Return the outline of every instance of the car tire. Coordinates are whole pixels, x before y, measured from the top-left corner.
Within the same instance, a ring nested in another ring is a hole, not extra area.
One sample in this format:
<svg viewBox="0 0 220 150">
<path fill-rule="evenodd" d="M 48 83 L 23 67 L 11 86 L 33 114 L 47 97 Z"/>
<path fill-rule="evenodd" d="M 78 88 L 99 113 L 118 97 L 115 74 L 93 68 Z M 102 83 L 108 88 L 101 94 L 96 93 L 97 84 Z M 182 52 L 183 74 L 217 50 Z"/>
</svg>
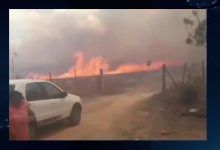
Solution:
<svg viewBox="0 0 220 150">
<path fill-rule="evenodd" d="M 71 112 L 71 113 L 68 119 L 71 126 L 75 126 L 79 124 L 81 120 L 81 105 L 79 104 L 75 104 L 72 109 Z"/>
<path fill-rule="evenodd" d="M 31 140 L 35 140 L 37 136 L 37 127 L 35 123 L 30 123 L 29 128 L 29 132 L 30 138 Z"/>
<path fill-rule="evenodd" d="M 37 127 L 36 118 L 33 112 L 33 110 L 32 112 L 29 108 L 29 135 L 31 140 L 35 140 L 37 135 Z"/>
</svg>

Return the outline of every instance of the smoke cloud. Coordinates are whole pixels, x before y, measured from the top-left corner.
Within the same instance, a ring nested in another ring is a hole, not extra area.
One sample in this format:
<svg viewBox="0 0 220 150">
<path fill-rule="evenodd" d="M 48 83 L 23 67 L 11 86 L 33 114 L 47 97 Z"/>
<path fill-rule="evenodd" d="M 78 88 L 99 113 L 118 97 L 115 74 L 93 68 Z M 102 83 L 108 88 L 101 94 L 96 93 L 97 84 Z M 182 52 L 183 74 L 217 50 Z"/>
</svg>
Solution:
<svg viewBox="0 0 220 150">
<path fill-rule="evenodd" d="M 187 33 L 184 27 L 183 18 L 188 17 L 193 19 L 192 10 L 131 10 L 91 10 L 87 9 L 67 10 L 13 10 L 10 10 L 10 58 L 10 74 L 12 74 L 12 67 L 11 60 L 13 56 L 15 72 L 23 77 L 27 76 L 31 72 L 43 74 L 50 72 L 57 74 L 61 74 L 69 70 L 76 62 L 74 55 L 79 51 L 85 53 L 85 59 L 89 61 L 93 58 L 99 56 L 105 58 L 113 69 L 124 64 L 144 64 L 148 59 L 153 62 L 162 61 L 184 61 L 197 62 L 206 59 L 206 49 L 203 47 L 196 47 L 185 44 Z M 206 18 L 206 10 L 198 10 L 200 19 Z"/>
</svg>

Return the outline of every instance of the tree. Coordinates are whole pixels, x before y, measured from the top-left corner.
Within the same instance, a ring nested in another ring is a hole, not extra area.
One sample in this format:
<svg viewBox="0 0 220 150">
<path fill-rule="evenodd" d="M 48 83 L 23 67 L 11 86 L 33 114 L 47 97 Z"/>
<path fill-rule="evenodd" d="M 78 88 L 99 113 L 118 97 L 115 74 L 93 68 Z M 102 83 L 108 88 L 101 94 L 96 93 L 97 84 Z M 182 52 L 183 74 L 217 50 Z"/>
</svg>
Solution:
<svg viewBox="0 0 220 150">
<path fill-rule="evenodd" d="M 188 36 L 186 40 L 186 43 L 191 45 L 200 46 L 205 46 L 206 48 L 207 44 L 207 19 L 204 19 L 201 21 L 198 15 L 198 12 L 194 10 L 193 12 L 192 10 L 192 13 L 196 19 L 198 24 L 195 28 L 194 25 L 195 25 L 194 21 L 188 18 L 184 18 L 183 21 L 184 24 L 187 32 L 188 32 Z"/>
</svg>

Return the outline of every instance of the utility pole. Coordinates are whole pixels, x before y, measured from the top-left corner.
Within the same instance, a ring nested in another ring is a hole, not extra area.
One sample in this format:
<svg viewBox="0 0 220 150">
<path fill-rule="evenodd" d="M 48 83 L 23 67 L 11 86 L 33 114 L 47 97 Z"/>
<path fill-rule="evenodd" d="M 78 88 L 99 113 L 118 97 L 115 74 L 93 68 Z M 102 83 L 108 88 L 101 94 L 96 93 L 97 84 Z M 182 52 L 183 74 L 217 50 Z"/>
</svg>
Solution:
<svg viewBox="0 0 220 150">
<path fill-rule="evenodd" d="M 76 91 L 77 89 L 77 80 L 76 67 L 74 67 L 74 75 L 75 87 L 74 85 Z"/>
<path fill-rule="evenodd" d="M 11 59 L 12 63 L 12 77 L 14 80 L 15 76 L 14 63 L 14 61 L 13 56 Z"/>
<path fill-rule="evenodd" d="M 19 55 L 15 52 L 14 52 L 11 58 L 12 66 L 12 78 L 15 79 L 16 78 L 15 73 L 15 67 L 14 60 L 14 56 L 15 56 Z"/>
<path fill-rule="evenodd" d="M 163 64 L 162 69 L 162 90 L 161 90 L 163 94 L 165 92 L 166 88 L 166 64 Z"/>
<path fill-rule="evenodd" d="M 147 76 L 148 76 L 149 69 L 152 62 L 150 61 L 152 60 L 147 60 L 146 63 L 146 68 Z M 147 78 L 148 78 L 149 77 L 147 77 Z"/>
</svg>

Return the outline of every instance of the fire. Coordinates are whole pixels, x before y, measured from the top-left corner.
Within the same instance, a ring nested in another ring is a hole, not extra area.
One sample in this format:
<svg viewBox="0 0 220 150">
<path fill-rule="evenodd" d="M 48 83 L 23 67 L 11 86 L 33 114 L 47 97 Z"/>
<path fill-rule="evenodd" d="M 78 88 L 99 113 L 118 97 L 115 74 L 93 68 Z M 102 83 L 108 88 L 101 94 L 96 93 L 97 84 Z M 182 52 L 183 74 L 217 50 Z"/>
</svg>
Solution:
<svg viewBox="0 0 220 150">
<path fill-rule="evenodd" d="M 76 62 L 75 66 L 72 66 L 67 72 L 57 76 L 54 78 L 61 78 L 74 77 L 76 71 L 77 76 L 87 76 L 96 75 L 100 72 L 99 71 L 101 67 L 103 70 L 109 70 L 109 66 L 106 59 L 105 59 L 101 57 L 100 56 L 93 59 L 92 59 L 88 62 L 85 61 L 84 54 L 81 52 L 77 52 L 75 55 Z"/>
<path fill-rule="evenodd" d="M 155 63 L 150 67 L 146 68 L 148 67 L 144 64 L 125 64 L 118 67 L 117 69 L 113 71 L 110 71 L 107 73 L 112 74 L 127 73 L 134 72 L 149 71 L 158 70 L 161 66 L 164 63 L 159 62 L 161 63 Z"/>
<path fill-rule="evenodd" d="M 110 67 L 107 60 L 104 58 L 100 56 L 94 58 L 87 62 L 86 61 L 83 53 L 82 52 L 78 52 L 75 54 L 75 58 L 76 62 L 75 65 L 71 67 L 68 71 L 62 74 L 52 76 L 53 79 L 68 78 L 75 77 L 75 75 L 78 76 L 87 76 L 98 75 L 101 67 L 102 70 L 103 68 L 104 73 L 107 74 L 114 74 L 127 73 L 136 72 L 151 71 L 155 71 L 161 69 L 161 67 L 164 63 L 169 66 L 176 66 L 184 64 L 181 62 L 166 62 L 168 61 L 153 62 L 148 68 L 146 64 L 125 64 L 121 65 L 114 70 L 110 69 Z M 25 78 L 40 79 L 49 79 L 49 75 L 41 74 L 35 74 L 31 73 Z"/>
</svg>

